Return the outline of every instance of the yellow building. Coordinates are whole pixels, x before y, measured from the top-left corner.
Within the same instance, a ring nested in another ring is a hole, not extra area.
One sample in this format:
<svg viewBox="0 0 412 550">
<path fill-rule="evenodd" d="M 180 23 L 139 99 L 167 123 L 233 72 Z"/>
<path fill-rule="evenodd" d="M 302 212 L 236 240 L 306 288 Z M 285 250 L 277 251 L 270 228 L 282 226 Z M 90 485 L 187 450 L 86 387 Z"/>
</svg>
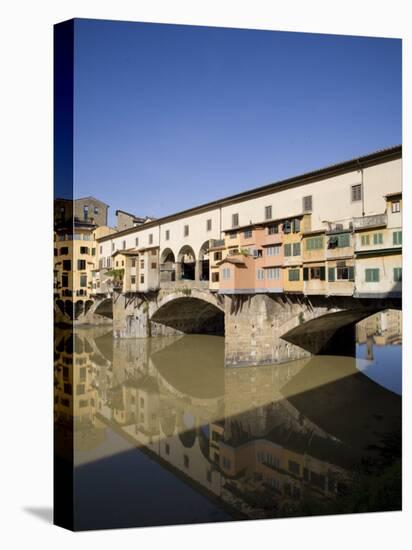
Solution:
<svg viewBox="0 0 412 550">
<path fill-rule="evenodd" d="M 293 218 L 283 221 L 282 226 L 283 237 L 284 267 L 283 286 L 284 292 L 299 293 L 303 292 L 304 285 L 303 282 L 302 255 L 302 222 L 303 216 Z"/>
<path fill-rule="evenodd" d="M 76 320 L 88 311 L 93 303 L 92 297 L 93 289 L 93 272 L 96 266 L 96 244 L 94 236 L 95 225 L 84 222 L 75 222 L 73 226 L 68 226 L 56 228 L 54 242 L 54 290 L 55 302 L 58 308 L 59 320 Z"/>
</svg>

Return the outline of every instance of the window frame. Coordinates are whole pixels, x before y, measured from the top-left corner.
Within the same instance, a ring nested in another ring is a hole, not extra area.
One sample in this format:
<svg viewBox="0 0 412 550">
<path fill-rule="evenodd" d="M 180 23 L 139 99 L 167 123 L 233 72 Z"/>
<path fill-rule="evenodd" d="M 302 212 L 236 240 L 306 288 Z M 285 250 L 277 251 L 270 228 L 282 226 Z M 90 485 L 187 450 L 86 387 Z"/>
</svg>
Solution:
<svg viewBox="0 0 412 550">
<path fill-rule="evenodd" d="M 358 202 L 362 201 L 362 195 L 363 191 L 362 187 L 362 183 L 359 183 L 351 185 L 351 202 Z M 357 199 L 357 194 L 356 194 L 359 189 L 359 196 Z"/>
<path fill-rule="evenodd" d="M 303 197 L 302 198 L 302 211 L 306 213 L 307 212 L 313 212 L 313 195 L 308 195 Z M 309 199 L 310 207 L 307 207 L 306 203 Z"/>
</svg>

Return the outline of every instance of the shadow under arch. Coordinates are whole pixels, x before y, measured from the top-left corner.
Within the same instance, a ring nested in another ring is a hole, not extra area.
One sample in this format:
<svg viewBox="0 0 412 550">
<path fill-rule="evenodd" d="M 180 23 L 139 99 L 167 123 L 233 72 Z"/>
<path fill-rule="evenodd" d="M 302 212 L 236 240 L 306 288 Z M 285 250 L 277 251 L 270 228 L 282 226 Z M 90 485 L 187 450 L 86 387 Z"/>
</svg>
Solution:
<svg viewBox="0 0 412 550">
<path fill-rule="evenodd" d="M 95 314 L 112 319 L 113 319 L 113 303 L 111 298 L 106 298 L 97 306 L 94 312 Z"/>
<path fill-rule="evenodd" d="M 340 311 L 331 313 L 327 313 L 316 318 L 305 322 L 290 330 L 281 336 L 282 339 L 300 347 L 314 354 L 321 355 L 343 355 L 354 356 L 356 348 L 355 329 L 357 323 L 385 309 L 379 307 L 375 309 L 365 310 L 366 309 Z"/>
<path fill-rule="evenodd" d="M 185 333 L 209 334 L 224 335 L 224 311 L 210 302 L 197 297 L 183 296 L 169 301 L 164 304 L 152 315 L 151 319 L 153 322 L 160 323 Z"/>
</svg>

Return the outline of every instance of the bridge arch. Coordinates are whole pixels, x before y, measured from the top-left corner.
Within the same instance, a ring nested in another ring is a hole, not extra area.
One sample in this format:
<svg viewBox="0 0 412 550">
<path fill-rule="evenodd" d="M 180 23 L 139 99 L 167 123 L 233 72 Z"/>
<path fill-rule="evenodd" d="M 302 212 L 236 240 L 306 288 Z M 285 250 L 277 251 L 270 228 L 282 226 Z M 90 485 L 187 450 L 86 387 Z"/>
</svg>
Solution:
<svg viewBox="0 0 412 550">
<path fill-rule="evenodd" d="M 202 333 L 224 335 L 224 308 L 215 296 L 207 292 L 198 291 L 194 289 L 188 289 L 186 293 L 176 291 L 167 295 L 157 303 L 157 307 L 151 316 L 151 321 L 165 325 L 184 333 Z"/>
<path fill-rule="evenodd" d="M 113 302 L 111 297 L 103 300 L 95 307 L 94 312 L 95 314 L 112 319 L 113 317 Z"/>
<path fill-rule="evenodd" d="M 356 342 L 355 337 L 356 324 L 361 321 L 387 308 L 383 307 L 377 307 L 372 309 L 353 309 L 330 312 L 324 314 L 308 320 L 291 329 L 281 336 L 281 338 L 310 352 L 319 355 L 331 353 L 335 355 L 354 355 Z"/>
</svg>

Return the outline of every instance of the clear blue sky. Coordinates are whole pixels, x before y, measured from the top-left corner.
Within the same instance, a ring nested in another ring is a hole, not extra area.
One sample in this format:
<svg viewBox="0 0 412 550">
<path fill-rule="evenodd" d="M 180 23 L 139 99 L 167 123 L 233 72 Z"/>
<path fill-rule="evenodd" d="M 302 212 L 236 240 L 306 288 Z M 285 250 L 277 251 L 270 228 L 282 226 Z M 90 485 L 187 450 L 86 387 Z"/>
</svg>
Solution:
<svg viewBox="0 0 412 550">
<path fill-rule="evenodd" d="M 209 201 L 393 145 L 401 143 L 401 40 L 395 39 L 365 38 L 310 34 L 89 20 L 75 20 L 75 197 L 94 195 L 110 205 L 110 222 L 114 225 L 114 212 L 118 208 L 140 215 L 162 216 Z"/>
</svg>

